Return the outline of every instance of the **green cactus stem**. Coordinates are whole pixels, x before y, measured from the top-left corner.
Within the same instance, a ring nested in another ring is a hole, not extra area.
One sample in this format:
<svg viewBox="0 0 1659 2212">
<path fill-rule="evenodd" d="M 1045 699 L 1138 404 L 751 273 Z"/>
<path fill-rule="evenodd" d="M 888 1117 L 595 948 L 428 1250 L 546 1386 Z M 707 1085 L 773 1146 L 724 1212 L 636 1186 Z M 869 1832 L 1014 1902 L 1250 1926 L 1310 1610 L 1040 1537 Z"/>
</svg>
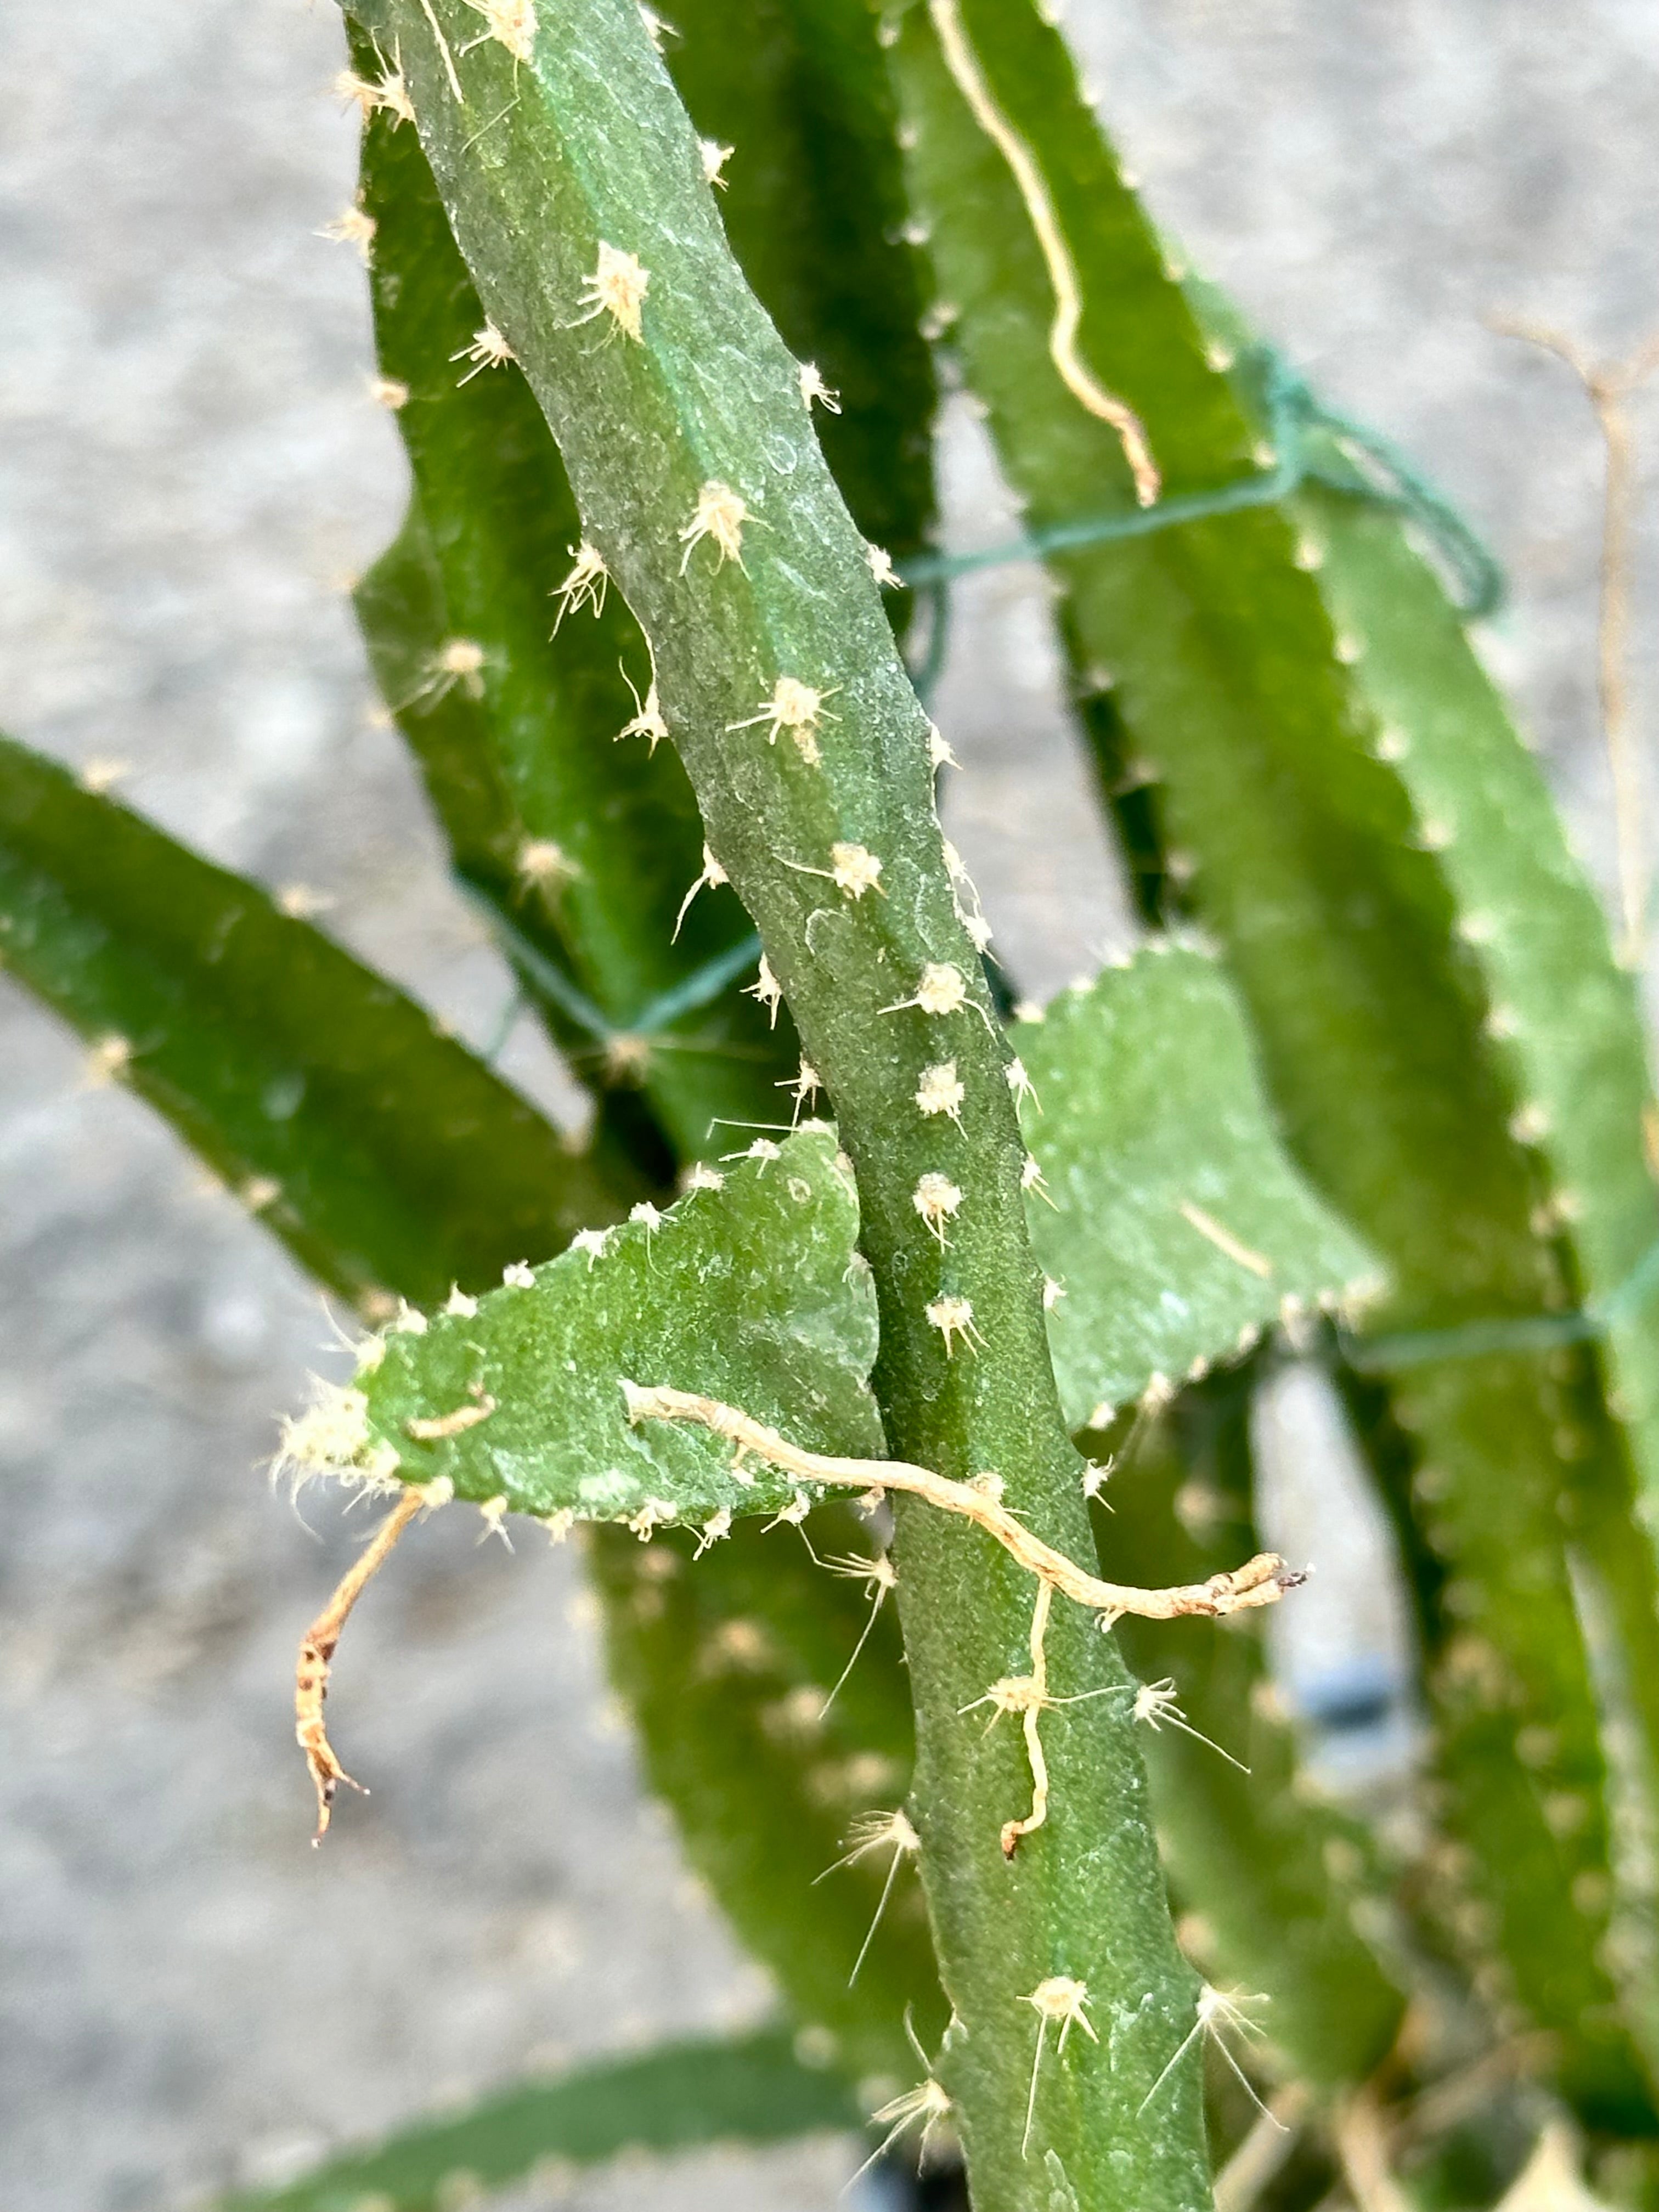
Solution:
<svg viewBox="0 0 1659 2212">
<path fill-rule="evenodd" d="M 856 1166 L 883 1322 L 878 1386 L 891 1443 L 912 1459 L 961 1479 L 993 1474 L 1032 1528 L 1075 1557 L 1088 1540 L 1078 1460 L 1059 1416 L 1023 1213 L 1023 1149 L 974 946 L 957 912 L 933 812 L 929 732 L 896 658 L 868 549 L 847 517 L 812 438 L 807 388 L 729 258 L 696 139 L 630 0 L 585 0 L 550 32 L 461 6 L 392 3 L 356 11 L 403 64 L 425 148 L 483 301 L 550 416 L 592 540 L 652 642 L 662 711 L 697 792 L 710 844 L 761 932 L 768 962 L 759 988 L 785 994 Z M 1178 2063 L 1141 2110 L 1192 2027 L 1195 1981 L 1174 1949 L 1132 1733 L 1109 1696 L 1070 1710 L 1054 1731 L 1052 1816 L 1010 1864 L 998 1838 L 1022 1785 L 1018 1743 L 959 1710 L 1022 1665 L 1033 1619 L 1030 1582 L 979 1537 L 902 1507 L 894 1556 L 919 1731 L 914 1807 L 936 1942 L 956 2020 L 939 2063 L 983 2196 L 1001 2204 L 1046 2204 L 1061 2185 L 1093 2206 L 1194 2207 L 1208 2192 L 1194 2061 Z M 1066 1690 L 1127 1686 L 1112 1648 L 1067 1608 L 1056 1617 L 1048 1661 Z M 915 1191 L 927 1172 L 947 1173 L 966 1198 L 945 1251 L 917 1211 Z M 924 1076 L 949 1064 L 963 1094 L 953 1115 L 918 1107 Z"/>
<path fill-rule="evenodd" d="M 1361 683 L 1365 661 L 1322 596 L 1318 562 L 1285 513 L 1262 507 L 1053 557 L 1081 690 L 1109 690 L 1115 720 L 1158 781 L 1158 809 L 1195 911 L 1220 941 L 1252 1014 L 1267 1080 L 1300 1164 L 1384 1259 L 1395 1291 L 1377 1321 L 1421 1327 L 1538 1311 L 1571 1294 L 1534 1216 L 1550 1187 L 1512 1120 L 1525 1105 L 1482 1035 L 1483 992 L 1459 945 L 1441 838 L 1400 781 Z M 1542 1361 L 1502 1352 L 1402 1376 L 1393 1406 L 1414 1443 L 1419 1601 L 1437 1716 L 1442 1819 L 1462 1845 L 1446 1903 L 1481 1940 L 1478 1982 L 1503 2027 L 1547 2027 L 1556 2036 L 1559 2081 L 1597 2124 L 1650 2128 L 1655 2108 L 1603 1961 L 1608 1906 L 1606 1767 L 1587 1652 L 1561 1540 L 1559 1434 L 1576 1425 L 1577 1401 Z M 1040 528 L 1134 494 L 1116 428 L 1080 406 L 1049 356 L 1057 300 L 1070 288 L 1089 364 L 1146 422 L 1170 497 L 1206 490 L 1273 462 L 1230 374 L 1235 350 L 1200 328 L 1173 262 L 1118 174 L 1059 35 L 1030 0 L 916 0 L 893 11 L 893 58 L 945 319 L 1030 522 Z M 1513 1748 L 1523 1728 L 1549 1731 L 1547 1771 L 1528 1771 Z M 1024 150 L 1024 174 L 982 121 L 987 100 Z"/>
</svg>

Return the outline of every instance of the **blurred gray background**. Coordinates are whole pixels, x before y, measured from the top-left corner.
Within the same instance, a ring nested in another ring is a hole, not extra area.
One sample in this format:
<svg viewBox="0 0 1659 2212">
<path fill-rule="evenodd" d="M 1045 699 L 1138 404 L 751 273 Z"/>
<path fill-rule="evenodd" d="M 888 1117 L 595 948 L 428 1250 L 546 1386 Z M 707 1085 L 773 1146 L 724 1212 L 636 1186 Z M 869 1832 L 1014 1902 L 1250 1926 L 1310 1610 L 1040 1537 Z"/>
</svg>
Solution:
<svg viewBox="0 0 1659 2212">
<path fill-rule="evenodd" d="M 762 2014 L 768 1990 L 684 1876 L 608 1705 L 569 1556 L 484 1545 L 443 1516 L 412 1538 L 356 1621 L 337 1678 L 337 1732 L 350 1764 L 376 1784 L 316 1855 L 287 1698 L 294 1641 L 356 1540 L 328 1498 L 308 1501 L 309 1531 L 260 1479 L 277 1414 L 336 1362 L 316 1295 L 132 1099 L 85 1085 L 77 1045 L 0 979 L 0 2212 L 147 2212 L 226 2183 L 279 2179 L 334 2142 L 562 2057 Z M 0 29 L 0 722 L 70 761 L 121 760 L 131 802 L 225 863 L 329 898 L 327 924 L 477 1038 L 494 1027 L 507 981 L 453 894 L 398 744 L 376 720 L 343 587 L 392 532 L 404 495 L 396 439 L 364 390 L 370 363 L 364 279 L 353 252 L 316 235 L 353 192 L 354 132 L 328 92 L 343 47 L 333 9 L 291 0 L 127 0 L 119 12 L 5 0 Z M 1659 325 L 1659 9 L 1641 0 L 1074 0 L 1071 24 L 1097 94 L 1158 214 L 1334 399 L 1407 445 L 1509 564 L 1515 602 L 1484 646 L 1516 690 L 1581 843 L 1604 876 L 1609 844 L 1592 680 L 1600 455 L 1589 410 L 1565 370 L 1482 326 L 1493 312 L 1550 319 L 1599 354 L 1622 353 Z M 1065 734 L 1032 578 L 1002 569 L 965 589 L 939 715 L 969 773 L 951 783 L 951 821 L 1024 987 L 1042 993 L 1092 964 L 1126 926 Z M 830 2208 L 854 2160 L 842 2142 L 580 2181 L 563 2200 L 584 2207 Z M 998 530 L 999 490 L 970 422 L 947 429 L 950 537 L 973 544 Z M 1637 580 L 1638 726 L 1654 726 L 1653 540 L 1645 534 Z M 569 1102 L 525 1027 L 504 1064 L 537 1097 Z M 1635 410 L 1651 452 L 1659 408 Z"/>
</svg>

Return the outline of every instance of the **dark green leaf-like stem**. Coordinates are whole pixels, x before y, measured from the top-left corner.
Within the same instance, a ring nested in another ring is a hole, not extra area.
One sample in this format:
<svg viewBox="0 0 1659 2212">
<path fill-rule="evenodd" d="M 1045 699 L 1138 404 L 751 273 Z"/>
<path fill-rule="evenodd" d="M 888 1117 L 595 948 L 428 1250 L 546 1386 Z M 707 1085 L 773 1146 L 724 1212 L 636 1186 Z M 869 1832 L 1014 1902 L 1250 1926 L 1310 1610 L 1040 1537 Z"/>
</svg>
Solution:
<svg viewBox="0 0 1659 2212">
<path fill-rule="evenodd" d="M 508 2087 L 453 2117 L 418 2122 L 376 2147 L 345 2154 L 296 2182 L 274 2191 L 245 2191 L 223 2201 L 219 2212 L 358 2212 L 371 2203 L 380 2212 L 447 2212 L 455 2203 L 527 2180 L 550 2187 L 575 2170 L 634 2153 L 666 2153 L 719 2142 L 775 2142 L 819 2130 L 852 2129 L 860 2118 L 838 2075 L 805 2067 L 794 2054 L 788 2033 L 772 2027 L 731 2042 L 688 2043 L 589 2063 L 561 2077 Z"/>
<path fill-rule="evenodd" d="M 0 738 L 0 959 L 95 1045 L 101 1070 L 151 1103 L 319 1278 L 380 1321 L 401 1296 L 436 1301 L 455 1280 L 470 1288 L 498 1279 L 503 1264 L 562 1247 L 579 1227 L 614 1218 L 628 1200 L 513 1091 L 436 1026 L 427 1012 L 306 922 L 283 914 L 262 889 L 200 859 L 114 801 L 82 789 L 64 768 Z"/>
</svg>

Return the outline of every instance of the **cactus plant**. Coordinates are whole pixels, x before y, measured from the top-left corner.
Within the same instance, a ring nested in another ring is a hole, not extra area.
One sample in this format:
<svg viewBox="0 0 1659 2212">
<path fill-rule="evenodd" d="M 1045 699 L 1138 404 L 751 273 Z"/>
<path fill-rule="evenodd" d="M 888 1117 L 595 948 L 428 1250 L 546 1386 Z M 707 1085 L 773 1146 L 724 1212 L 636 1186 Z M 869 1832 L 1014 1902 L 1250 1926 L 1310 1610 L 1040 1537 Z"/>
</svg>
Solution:
<svg viewBox="0 0 1659 2212">
<path fill-rule="evenodd" d="M 265 2203 L 421 2208 L 632 2148 L 867 2123 L 875 2155 L 910 2167 L 957 2144 L 981 2212 L 1186 2212 L 1221 2203 L 1485 2203 L 1590 2145 L 1606 2187 L 1644 2203 L 1659 2127 L 1644 1832 L 1659 1773 L 1659 1459 L 1648 1073 L 1633 990 L 1464 629 L 1490 568 L 1407 467 L 1320 405 L 1175 258 L 1123 182 L 1038 0 L 688 0 L 677 33 L 629 1 L 347 0 L 380 369 L 414 478 L 404 526 L 356 593 L 368 649 L 469 895 L 595 1110 L 580 1154 L 417 1007 L 313 928 L 15 744 L 0 743 L 0 952 L 368 1325 L 352 1375 L 289 1424 L 285 1462 L 392 1500 L 382 1532 L 303 1640 L 296 1706 L 323 1820 L 345 1775 L 323 1722 L 329 1657 L 364 1582 L 417 1511 L 527 1514 L 586 1544 L 616 1678 L 690 1856 L 780 1990 L 780 2027 L 526 2087 L 325 2168 Z M 932 548 L 931 426 L 941 374 L 977 391 L 1055 595 L 1079 715 L 1151 932 L 1146 950 L 1011 1024 L 978 897 L 934 808 L 950 755 L 904 657 L 937 659 L 952 560 Z M 1421 1640 L 1432 1749 L 1403 1822 L 1322 1797 L 1260 1633 L 1299 1575 L 1259 1541 L 1249 1409 L 1263 1372 L 1291 1352 L 1331 1370 L 1391 1515 Z"/>
</svg>

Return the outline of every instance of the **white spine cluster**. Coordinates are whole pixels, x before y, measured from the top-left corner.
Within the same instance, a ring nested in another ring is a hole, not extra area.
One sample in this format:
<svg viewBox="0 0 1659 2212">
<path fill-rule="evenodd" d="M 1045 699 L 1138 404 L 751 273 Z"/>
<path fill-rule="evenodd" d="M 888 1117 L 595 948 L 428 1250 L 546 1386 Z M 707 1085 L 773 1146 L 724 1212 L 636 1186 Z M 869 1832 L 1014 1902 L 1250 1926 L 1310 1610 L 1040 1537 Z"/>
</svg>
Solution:
<svg viewBox="0 0 1659 2212">
<path fill-rule="evenodd" d="M 953 1060 L 938 1063 L 923 1070 L 915 1096 L 915 1103 L 923 1116 L 947 1115 L 960 1130 L 963 1127 L 960 1110 L 965 1097 L 965 1088 L 957 1075 L 957 1064 Z"/>
<path fill-rule="evenodd" d="M 502 334 L 490 319 L 487 319 L 468 345 L 451 356 L 452 362 L 469 362 L 473 365 L 459 380 L 463 386 L 485 369 L 500 368 L 515 361 L 516 356 Z"/>
<path fill-rule="evenodd" d="M 946 1358 L 953 1357 L 953 1340 L 958 1336 L 971 1347 L 982 1342 L 974 1325 L 974 1311 L 970 1300 L 957 1296 L 943 1295 L 927 1304 L 925 1309 L 926 1320 L 943 1336 Z"/>
<path fill-rule="evenodd" d="M 815 403 L 823 407 L 827 412 L 838 415 L 841 411 L 840 395 L 829 387 L 816 363 L 802 362 L 798 367 L 798 379 L 802 400 L 809 411 Z"/>
<path fill-rule="evenodd" d="M 783 998 L 782 990 L 771 969 L 766 956 L 763 954 L 759 959 L 757 981 L 752 985 L 744 988 L 744 995 L 753 995 L 769 1012 L 770 1027 L 775 1027 L 776 1015 Z"/>
<path fill-rule="evenodd" d="M 752 518 L 746 502 L 730 485 L 712 479 L 702 485 L 691 519 L 678 534 L 685 548 L 679 573 L 685 574 L 695 547 L 707 538 L 715 546 L 718 555 L 717 567 L 723 567 L 729 558 L 743 568 L 741 551 L 743 526 Z"/>
<path fill-rule="evenodd" d="M 472 46 L 492 39 L 504 46 L 518 64 L 531 61 L 537 27 L 537 18 L 533 0 L 467 0 L 468 6 L 483 19 L 484 27 Z M 472 51 L 471 46 L 461 50 L 464 53 Z"/>
<path fill-rule="evenodd" d="M 732 731 L 766 724 L 769 744 L 775 744 L 784 729 L 790 731 L 799 751 L 809 765 L 817 765 L 822 758 L 817 735 L 821 721 L 837 719 L 826 711 L 824 702 L 830 695 L 789 676 L 779 677 L 770 699 L 763 702 L 755 714 L 726 726 Z"/>
<path fill-rule="evenodd" d="M 603 557 L 593 545 L 585 539 L 571 551 L 573 566 L 552 595 L 559 602 L 555 624 L 556 635 L 565 617 L 585 605 L 590 606 L 596 617 L 602 613 L 609 577 Z"/>
<path fill-rule="evenodd" d="M 956 1217 L 963 1200 L 963 1191 L 944 1174 L 930 1170 L 921 1175 L 912 1196 L 915 1209 L 943 1249 L 947 1245 L 946 1224 Z"/>
<path fill-rule="evenodd" d="M 642 343 L 642 311 L 651 277 L 636 256 L 603 241 L 599 244 L 594 271 L 582 282 L 581 301 L 586 311 L 577 320 L 585 323 L 605 314 L 631 343 Z"/>
<path fill-rule="evenodd" d="M 926 963 L 914 995 L 879 1010 L 885 1014 L 914 1008 L 933 1017 L 945 1017 L 961 1011 L 968 1003 L 967 983 L 960 970 L 950 963 Z"/>
<path fill-rule="evenodd" d="M 648 740 L 650 751 L 653 754 L 658 742 L 669 737 L 670 732 L 660 708 L 656 682 L 653 674 L 643 701 L 625 671 L 622 671 L 623 679 L 627 684 L 635 706 L 635 714 L 616 734 L 616 742 L 636 736 L 645 736 Z"/>
<path fill-rule="evenodd" d="M 726 884 L 729 881 L 728 875 L 706 842 L 702 849 L 702 870 L 688 890 L 678 911 L 671 941 L 677 941 L 687 912 L 701 890 Z"/>
</svg>

